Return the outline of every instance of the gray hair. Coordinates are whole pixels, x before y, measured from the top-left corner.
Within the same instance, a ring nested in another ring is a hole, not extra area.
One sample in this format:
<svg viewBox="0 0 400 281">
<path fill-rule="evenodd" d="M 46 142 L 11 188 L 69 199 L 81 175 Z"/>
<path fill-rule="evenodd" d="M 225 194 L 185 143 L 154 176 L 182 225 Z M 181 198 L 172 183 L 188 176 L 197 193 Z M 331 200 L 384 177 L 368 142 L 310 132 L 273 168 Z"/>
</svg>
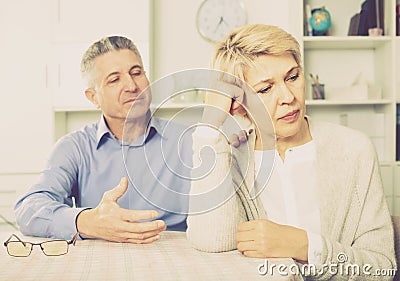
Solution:
<svg viewBox="0 0 400 281">
<path fill-rule="evenodd" d="M 101 39 L 93 44 L 87 49 L 82 58 L 81 63 L 81 72 L 82 76 L 86 81 L 89 85 L 93 83 L 91 75 L 94 67 L 94 60 L 98 57 L 109 52 L 119 50 L 123 50 L 125 49 L 133 51 L 139 60 L 141 65 L 143 65 L 142 59 L 140 54 L 138 50 L 133 41 L 125 37 L 121 36 L 110 36 Z"/>
</svg>

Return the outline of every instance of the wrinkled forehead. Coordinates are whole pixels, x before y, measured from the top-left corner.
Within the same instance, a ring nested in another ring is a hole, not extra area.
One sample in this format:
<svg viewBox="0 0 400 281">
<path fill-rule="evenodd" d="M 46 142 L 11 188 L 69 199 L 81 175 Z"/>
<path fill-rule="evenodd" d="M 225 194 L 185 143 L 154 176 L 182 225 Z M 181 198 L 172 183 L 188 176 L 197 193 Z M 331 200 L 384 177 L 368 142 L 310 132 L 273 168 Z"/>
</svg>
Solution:
<svg viewBox="0 0 400 281">
<path fill-rule="evenodd" d="M 252 65 L 248 66 L 244 71 L 245 80 L 250 86 L 254 86 L 256 84 L 260 81 L 270 79 L 274 79 L 278 77 L 283 77 L 289 73 L 293 69 L 297 69 L 300 67 L 297 63 L 292 54 L 274 55 L 270 55 L 267 54 L 259 56 L 252 61 Z"/>
</svg>

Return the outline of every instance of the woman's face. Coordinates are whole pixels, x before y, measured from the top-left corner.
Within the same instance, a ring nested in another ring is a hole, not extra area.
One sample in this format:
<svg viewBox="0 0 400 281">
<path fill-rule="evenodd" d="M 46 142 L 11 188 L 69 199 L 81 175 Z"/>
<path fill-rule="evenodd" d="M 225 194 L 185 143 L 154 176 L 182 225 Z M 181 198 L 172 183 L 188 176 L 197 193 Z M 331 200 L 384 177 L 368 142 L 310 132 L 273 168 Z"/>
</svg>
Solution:
<svg viewBox="0 0 400 281">
<path fill-rule="evenodd" d="M 305 80 L 301 68 L 296 62 L 292 55 L 288 54 L 279 56 L 269 55 L 264 55 L 260 56 L 254 60 L 254 67 L 250 68 L 245 74 L 246 82 L 250 85 L 264 105 L 270 116 L 275 129 L 277 140 L 284 138 L 291 138 L 296 136 L 300 131 L 304 122 L 305 108 L 305 100 L 304 96 L 305 90 Z M 247 98 L 249 110 L 251 106 L 250 103 L 251 98 Z"/>
</svg>

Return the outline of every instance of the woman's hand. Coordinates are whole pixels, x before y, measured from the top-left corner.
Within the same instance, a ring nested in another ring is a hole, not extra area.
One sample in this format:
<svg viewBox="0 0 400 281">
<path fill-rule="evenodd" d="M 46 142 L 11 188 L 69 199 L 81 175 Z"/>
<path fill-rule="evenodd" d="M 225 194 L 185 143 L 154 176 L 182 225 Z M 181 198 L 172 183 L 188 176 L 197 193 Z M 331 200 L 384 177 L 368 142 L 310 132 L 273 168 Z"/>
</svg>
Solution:
<svg viewBox="0 0 400 281">
<path fill-rule="evenodd" d="M 243 116 L 246 115 L 246 111 L 242 105 L 244 97 L 244 90 L 240 87 L 231 81 L 227 81 L 220 79 L 222 80 L 215 81 L 212 86 L 212 90 L 207 91 L 206 95 L 205 108 L 204 107 L 202 122 L 218 128 L 224 123 L 228 115 L 231 114 L 232 115 L 239 114 Z"/>
<path fill-rule="evenodd" d="M 275 133 L 272 121 L 270 117 L 267 109 L 263 101 L 248 84 L 236 77 L 227 74 L 220 77 L 212 79 L 212 81 L 206 94 L 206 98 L 202 121 L 203 123 L 216 128 L 220 128 L 227 118 L 229 114 L 234 115 L 238 114 L 251 120 L 257 132 L 256 149 L 261 150 L 270 150 L 275 148 Z"/>
<path fill-rule="evenodd" d="M 238 225 L 238 230 L 236 235 L 237 249 L 245 255 L 249 257 L 266 258 L 293 258 L 300 262 L 308 262 L 308 239 L 306 231 L 301 229 L 285 225 L 281 225 L 268 220 L 254 220 L 245 222 Z"/>
</svg>

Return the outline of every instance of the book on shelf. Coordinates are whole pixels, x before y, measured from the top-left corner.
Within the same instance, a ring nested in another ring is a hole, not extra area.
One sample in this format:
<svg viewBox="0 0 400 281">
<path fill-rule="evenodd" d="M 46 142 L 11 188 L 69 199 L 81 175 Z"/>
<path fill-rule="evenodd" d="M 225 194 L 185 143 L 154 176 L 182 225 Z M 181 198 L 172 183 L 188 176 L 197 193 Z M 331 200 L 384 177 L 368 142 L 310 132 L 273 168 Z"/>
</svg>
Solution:
<svg viewBox="0 0 400 281">
<path fill-rule="evenodd" d="M 361 6 L 361 10 L 359 14 L 360 16 L 357 35 L 362 36 L 369 36 L 369 29 L 374 28 L 379 28 L 384 30 L 384 0 L 365 0 Z"/>
<path fill-rule="evenodd" d="M 400 104 L 399 104 L 395 107 L 397 108 L 396 115 L 396 161 L 400 161 Z"/>
<path fill-rule="evenodd" d="M 349 27 L 348 34 L 350 36 L 357 36 L 358 34 L 358 30 L 360 19 L 360 13 L 357 13 L 351 18 Z"/>
<path fill-rule="evenodd" d="M 396 6 L 396 35 L 399 36 L 400 36 L 400 1 Z"/>
<path fill-rule="evenodd" d="M 377 27 L 382 29 L 382 35 L 384 35 L 384 0 L 375 0 L 376 2 L 376 9 L 377 23 Z"/>
</svg>

